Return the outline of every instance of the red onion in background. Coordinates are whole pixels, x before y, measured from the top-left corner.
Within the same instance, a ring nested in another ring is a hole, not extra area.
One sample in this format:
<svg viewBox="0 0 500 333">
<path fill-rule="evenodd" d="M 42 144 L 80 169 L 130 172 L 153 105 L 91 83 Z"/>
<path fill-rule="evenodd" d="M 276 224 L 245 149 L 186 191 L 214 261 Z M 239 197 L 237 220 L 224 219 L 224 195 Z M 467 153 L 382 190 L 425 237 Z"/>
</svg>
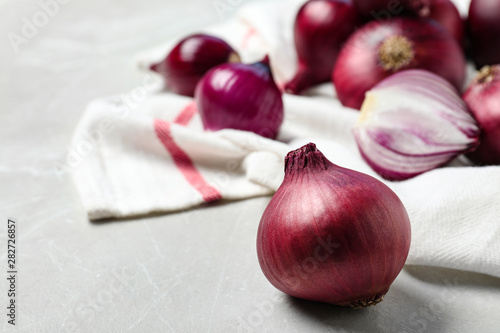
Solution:
<svg viewBox="0 0 500 333">
<path fill-rule="evenodd" d="M 284 116 L 282 95 L 274 81 L 269 64 L 269 60 L 267 56 L 261 61 L 250 65 L 246 64 L 226 64 L 220 65 L 211 70 L 201 79 L 196 88 L 195 97 L 198 109 L 205 129 L 214 131 L 227 128 L 249 131 L 256 133 L 264 137 L 274 139 L 278 133 Z"/>
<path fill-rule="evenodd" d="M 500 65 L 494 66 L 485 66 L 480 72 L 463 95 L 464 100 L 475 117 L 482 129 L 480 144 L 477 150 L 467 156 L 479 164 L 494 165 L 500 165 Z"/>
<path fill-rule="evenodd" d="M 310 87 L 320 83 L 329 81 L 331 77 L 331 72 L 342 44 L 354 30 L 359 20 L 358 15 L 351 1 L 349 0 L 312 0 L 305 3 L 298 12 L 295 22 L 294 29 L 294 38 L 298 59 L 298 71 L 293 79 L 285 85 L 285 91 L 290 93 L 297 94 Z"/>
<path fill-rule="evenodd" d="M 397 1 L 391 0 L 353 0 L 356 7 L 365 20 L 376 20 L 380 21 L 389 20 L 395 17 L 400 16 L 418 17 L 423 18 L 433 19 L 440 23 L 448 32 L 452 34 L 459 44 L 462 45 L 464 37 L 464 27 L 462 19 L 458 10 L 454 4 L 449 0 L 401 0 Z"/>
<path fill-rule="evenodd" d="M 432 0 L 430 6 L 429 15 L 427 18 L 436 20 L 439 23 L 452 35 L 460 46 L 464 46 L 465 28 L 464 21 L 455 5 L 449 0 Z"/>
<path fill-rule="evenodd" d="M 381 176 L 390 180 L 404 180 L 446 164 L 459 155 L 475 149 L 479 142 L 480 130 L 475 120 L 454 88 L 446 81 L 433 73 L 422 70 L 407 70 L 393 75 L 382 81 L 366 94 L 359 120 L 354 130 L 355 137 L 361 154 L 367 163 Z"/>
<path fill-rule="evenodd" d="M 443 77 L 454 85 L 457 89 L 461 90 L 465 76 L 465 60 L 462 51 L 456 41 L 439 25 L 430 21 L 406 18 L 398 18 L 391 21 L 383 22 L 372 21 L 354 33 L 347 41 L 340 53 L 333 71 L 332 79 L 335 84 L 337 95 L 344 106 L 359 109 L 364 99 L 366 91 L 370 89 L 381 80 L 401 70 L 416 68 L 428 70 Z"/>
<path fill-rule="evenodd" d="M 164 60 L 159 63 L 151 65 L 150 69 L 160 74 L 164 77 L 166 88 L 178 94 L 189 96 L 193 96 L 196 85 L 201 78 L 207 71 L 216 66 L 228 62 L 240 62 L 239 55 L 226 42 L 219 38 L 203 34 L 196 34 L 187 37 L 180 41 L 170 52 Z"/>
<path fill-rule="evenodd" d="M 294 297 L 345 306 L 363 307 L 379 303 L 403 267 L 409 251 L 411 234 L 410 222 L 405 208 L 395 193 L 381 182 L 370 176 L 338 166 L 332 163 L 311 143 L 288 154 L 285 160 L 285 178 L 264 212 L 259 226 L 257 240 L 257 252 L 261 268 L 266 277 L 277 289 Z"/>
<path fill-rule="evenodd" d="M 486 65 L 494 65 L 500 63 L 500 1 L 496 0 L 471 0 L 469 9 L 468 26 L 469 38 L 471 45 L 471 51 L 473 59 L 477 67 L 480 68 Z"/>
</svg>

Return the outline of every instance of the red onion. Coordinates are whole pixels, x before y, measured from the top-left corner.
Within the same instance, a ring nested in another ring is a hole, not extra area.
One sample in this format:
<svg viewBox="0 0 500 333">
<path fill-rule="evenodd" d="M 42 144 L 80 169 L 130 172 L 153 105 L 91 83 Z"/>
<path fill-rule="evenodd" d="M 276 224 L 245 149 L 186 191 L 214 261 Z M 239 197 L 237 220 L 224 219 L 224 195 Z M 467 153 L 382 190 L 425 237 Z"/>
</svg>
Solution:
<svg viewBox="0 0 500 333">
<path fill-rule="evenodd" d="M 471 51 L 477 67 L 479 68 L 485 65 L 500 64 L 500 1 L 496 0 L 471 0 L 468 19 L 469 37 L 471 44 Z"/>
<path fill-rule="evenodd" d="M 329 161 L 313 144 L 309 144 L 288 154 L 285 160 L 285 178 L 264 212 L 258 229 L 257 252 L 261 268 L 266 277 L 277 289 L 295 297 L 345 306 L 362 307 L 379 303 L 403 267 L 409 251 L 411 230 L 408 215 L 398 196 L 384 184 L 370 176 L 337 166 Z"/>
<path fill-rule="evenodd" d="M 237 53 L 224 41 L 215 37 L 203 34 L 196 34 L 187 37 L 180 41 L 171 51 L 164 60 L 159 63 L 151 65 L 150 69 L 159 73 L 164 77 L 167 89 L 179 94 L 189 96 L 193 96 L 196 85 L 201 78 L 207 71 L 216 66 L 228 62 L 239 62 L 240 59 Z"/>
<path fill-rule="evenodd" d="M 218 130 L 226 128 L 251 131 L 267 138 L 275 138 L 280 128 L 284 116 L 282 94 L 274 82 L 267 55 L 263 60 L 254 64 L 222 64 L 211 70 L 201 79 L 196 88 L 195 97 L 199 111 L 205 130 Z"/>
<path fill-rule="evenodd" d="M 359 109 L 364 99 L 365 92 L 387 76 L 399 71 L 412 68 L 426 69 L 439 75 L 451 82 L 457 89 L 461 89 L 465 76 L 465 61 L 461 49 L 454 39 L 440 26 L 429 21 L 406 18 L 400 18 L 385 22 L 379 22 L 373 21 L 365 25 L 351 36 L 341 51 L 333 72 L 333 77 L 338 97 L 344 106 Z"/>
<path fill-rule="evenodd" d="M 290 93 L 297 94 L 310 87 L 316 84 L 329 81 L 331 77 L 331 73 L 338 54 L 343 43 L 354 30 L 358 22 L 358 15 L 350 0 L 312 0 L 304 4 L 299 11 L 296 18 L 294 28 L 294 34 L 295 46 L 299 60 L 298 71 L 295 76 L 285 87 L 285 91 Z"/>
<path fill-rule="evenodd" d="M 455 5 L 449 0 L 401 0 L 397 1 L 391 0 L 353 0 L 356 7 L 365 20 L 389 20 L 397 16 L 407 16 L 433 19 L 440 23 L 448 32 L 452 34 L 460 45 L 462 45 L 464 36 L 464 26 L 459 12 Z"/>
<path fill-rule="evenodd" d="M 473 161 L 482 164 L 500 165 L 500 65 L 496 65 L 491 67 L 485 66 L 471 84 L 464 94 L 463 97 L 469 108 L 475 117 L 482 129 L 481 142 L 477 150 L 468 155 Z"/>
<path fill-rule="evenodd" d="M 393 75 L 382 81 L 366 94 L 366 98 L 363 104 L 360 117 L 354 131 L 359 150 L 367 163 L 381 176 L 390 180 L 404 180 L 446 164 L 459 155 L 477 148 L 480 133 L 477 123 L 456 91 L 447 81 L 432 73 L 422 70 L 407 70 Z"/>
</svg>

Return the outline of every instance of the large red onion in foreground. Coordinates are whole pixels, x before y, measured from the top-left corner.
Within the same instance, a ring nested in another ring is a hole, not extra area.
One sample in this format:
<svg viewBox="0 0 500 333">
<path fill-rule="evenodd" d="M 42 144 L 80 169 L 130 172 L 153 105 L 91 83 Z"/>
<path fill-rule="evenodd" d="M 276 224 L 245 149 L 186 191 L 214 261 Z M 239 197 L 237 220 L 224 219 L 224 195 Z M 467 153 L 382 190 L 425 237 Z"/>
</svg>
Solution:
<svg viewBox="0 0 500 333">
<path fill-rule="evenodd" d="M 285 87 L 285 91 L 290 93 L 297 94 L 310 87 L 319 83 L 326 82 L 330 80 L 332 70 L 342 44 L 354 30 L 359 20 L 358 15 L 351 1 L 347 0 L 313 0 L 305 3 L 298 12 L 295 22 L 294 29 L 294 36 L 295 46 L 299 62 L 298 67 L 298 71 L 295 76 Z"/>
<path fill-rule="evenodd" d="M 164 60 L 158 63 L 151 65 L 150 69 L 161 74 L 164 78 L 166 88 L 178 94 L 189 96 L 193 96 L 196 85 L 201 78 L 207 71 L 216 66 L 228 62 L 239 62 L 240 59 L 237 53 L 225 41 L 213 36 L 202 34 L 196 34 L 187 37 L 180 41 L 170 52 Z"/>
<path fill-rule="evenodd" d="M 500 63 L 500 1 L 496 0 L 471 0 L 468 20 L 469 38 L 471 45 L 471 51 L 475 64 L 479 68 L 485 65 L 494 65 Z"/>
<path fill-rule="evenodd" d="M 332 80 L 335 84 L 338 97 L 344 106 L 359 109 L 364 99 L 366 91 L 370 89 L 378 82 L 394 73 L 405 69 L 416 68 L 425 69 L 443 77 L 454 85 L 457 89 L 461 90 L 465 77 L 465 60 L 461 49 L 455 40 L 438 24 L 428 21 L 406 18 L 400 18 L 385 22 L 370 22 L 357 31 L 350 37 L 340 53 L 334 68 Z"/>
<path fill-rule="evenodd" d="M 435 20 L 443 26 L 457 41 L 462 46 L 464 35 L 464 27 L 462 19 L 458 10 L 454 4 L 449 0 L 401 0 L 397 1 L 391 0 L 353 0 L 356 7 L 365 20 L 389 20 L 398 16 L 404 16 L 417 17 Z"/>
<path fill-rule="evenodd" d="M 332 163 L 311 143 L 288 154 L 285 161 L 285 179 L 264 212 L 259 226 L 257 240 L 257 252 L 261 268 L 266 277 L 278 289 L 294 297 L 345 306 L 360 307 L 376 304 L 381 301 L 405 263 L 410 248 L 410 222 L 405 208 L 395 193 L 381 182 L 368 175 L 340 167 Z"/>
<path fill-rule="evenodd" d="M 211 70 L 201 79 L 196 88 L 195 97 L 199 113 L 205 129 L 215 131 L 226 128 L 251 131 L 264 137 L 274 139 L 278 133 L 284 117 L 282 94 L 276 85 L 271 72 L 267 55 L 262 61 L 252 64 L 223 64 Z"/>
<path fill-rule="evenodd" d="M 491 67 L 487 66 L 483 68 L 463 95 L 465 101 L 478 122 L 482 129 L 481 140 L 480 144 L 477 150 L 467 156 L 479 164 L 486 164 L 495 165 L 500 164 L 500 65 L 496 65 Z"/>
<path fill-rule="evenodd" d="M 436 75 L 427 71 L 414 69 L 400 72 L 383 80 L 367 93 L 361 111 L 359 120 L 354 130 L 355 137 L 361 154 L 367 163 L 381 176 L 390 180 L 404 180 L 446 164 L 459 155 L 476 149 L 480 132 L 477 123 L 456 91 L 448 82 Z"/>
</svg>

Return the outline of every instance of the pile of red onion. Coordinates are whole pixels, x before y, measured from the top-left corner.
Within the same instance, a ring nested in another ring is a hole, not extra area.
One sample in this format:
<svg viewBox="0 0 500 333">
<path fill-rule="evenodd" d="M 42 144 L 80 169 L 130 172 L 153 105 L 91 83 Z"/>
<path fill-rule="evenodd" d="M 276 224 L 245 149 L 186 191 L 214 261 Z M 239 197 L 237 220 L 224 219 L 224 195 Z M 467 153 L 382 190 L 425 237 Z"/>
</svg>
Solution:
<svg viewBox="0 0 500 333">
<path fill-rule="evenodd" d="M 362 159 L 380 176 L 391 181 L 402 181 L 443 166 L 463 154 L 479 165 L 500 165 L 500 0 L 471 0 L 468 19 L 463 20 L 451 0 L 309 0 L 297 13 L 293 32 L 298 62 L 297 74 L 284 88 L 287 93 L 298 94 L 315 85 L 330 81 L 335 85 L 338 99 L 345 106 L 361 110 L 359 120 L 352 130 Z M 405 208 L 395 193 L 381 182 L 367 175 L 332 164 L 312 143 L 287 154 L 284 180 L 266 209 L 260 222 L 257 240 L 258 259 L 265 276 L 278 289 L 294 297 L 346 306 L 363 307 L 379 303 L 403 267 L 410 247 L 410 223 Z M 167 90 L 194 97 L 205 130 L 235 129 L 253 132 L 270 139 L 276 139 L 284 118 L 282 92 L 276 87 L 268 57 L 251 64 L 244 64 L 228 43 L 213 36 L 198 33 L 181 40 L 161 62 L 150 68 L 164 76 Z M 473 60 L 478 68 L 484 66 L 470 85 L 465 89 L 465 31 Z"/>
</svg>

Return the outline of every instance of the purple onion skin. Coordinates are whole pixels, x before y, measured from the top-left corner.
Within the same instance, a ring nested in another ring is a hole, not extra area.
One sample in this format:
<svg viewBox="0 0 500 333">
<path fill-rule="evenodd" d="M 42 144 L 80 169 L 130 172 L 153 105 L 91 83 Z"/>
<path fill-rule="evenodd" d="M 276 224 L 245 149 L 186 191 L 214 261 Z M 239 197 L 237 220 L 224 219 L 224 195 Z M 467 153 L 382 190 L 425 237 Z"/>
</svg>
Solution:
<svg viewBox="0 0 500 333">
<path fill-rule="evenodd" d="M 365 21 L 377 20 L 380 21 L 386 21 L 401 16 L 426 18 L 435 20 L 443 26 L 457 41 L 461 45 L 463 45 L 464 33 L 464 28 L 461 16 L 455 5 L 449 0 L 401 0 L 397 1 L 391 0 L 353 0 L 358 11 Z"/>
<path fill-rule="evenodd" d="M 284 117 L 282 94 L 275 83 L 269 65 L 269 60 L 267 55 L 263 60 L 254 64 L 223 64 L 209 71 L 198 83 L 195 94 L 196 103 L 205 129 L 215 131 L 228 128 L 254 132 L 264 137 L 274 139 L 278 133 Z"/>
<path fill-rule="evenodd" d="M 460 47 L 454 39 L 439 25 L 430 21 L 407 18 L 397 18 L 391 21 L 383 22 L 372 21 L 366 24 L 349 38 L 340 53 L 332 74 L 332 80 L 335 84 L 338 98 L 344 106 L 360 109 L 367 91 L 383 79 L 399 71 L 415 68 L 428 70 L 442 77 L 451 83 L 457 90 L 461 91 L 465 78 L 465 59 Z M 383 68 L 380 56 L 380 49 L 388 37 L 399 36 L 404 38 L 410 42 L 413 54 L 407 64 L 391 69 Z"/>
<path fill-rule="evenodd" d="M 500 1 L 496 0 L 471 0 L 469 9 L 468 26 L 469 39 L 471 44 L 472 57 L 478 69 L 486 65 L 500 64 Z"/>
<path fill-rule="evenodd" d="M 331 72 L 342 45 L 353 31 L 360 21 L 358 14 L 350 0 L 313 0 L 307 2 L 302 6 L 297 15 L 294 26 L 294 40 L 299 62 L 298 66 L 298 70 L 294 78 L 286 84 L 285 91 L 294 94 L 298 94 L 305 90 L 317 84 L 329 81 L 331 77 Z"/>
<path fill-rule="evenodd" d="M 151 65 L 150 69 L 162 75 L 165 80 L 165 85 L 167 89 L 178 94 L 192 97 L 197 83 L 206 72 L 216 66 L 231 61 L 239 61 L 239 56 L 226 42 L 219 38 L 203 34 L 196 34 L 187 37 L 180 41 L 170 52 L 164 60 L 159 63 Z"/>
<path fill-rule="evenodd" d="M 500 165 L 500 65 L 496 65 L 491 67 L 485 67 L 464 93 L 463 98 L 482 129 L 479 147 L 473 152 L 467 155 L 470 159 L 479 164 L 486 165 Z"/>
<path fill-rule="evenodd" d="M 260 265 L 265 276 L 276 288 L 289 295 L 304 299 L 344 306 L 363 307 L 379 303 L 403 267 L 409 251 L 411 235 L 410 221 L 403 205 L 395 193 L 381 182 L 368 175 L 340 167 L 327 160 L 312 143 L 288 154 L 285 161 L 285 178 L 264 212 L 258 229 L 257 252 Z"/>
<path fill-rule="evenodd" d="M 455 39 L 460 46 L 464 47 L 465 29 L 463 20 L 458 10 L 454 4 L 449 0 L 435 0 L 431 1 L 429 18 L 435 20 L 441 24 Z"/>
</svg>

